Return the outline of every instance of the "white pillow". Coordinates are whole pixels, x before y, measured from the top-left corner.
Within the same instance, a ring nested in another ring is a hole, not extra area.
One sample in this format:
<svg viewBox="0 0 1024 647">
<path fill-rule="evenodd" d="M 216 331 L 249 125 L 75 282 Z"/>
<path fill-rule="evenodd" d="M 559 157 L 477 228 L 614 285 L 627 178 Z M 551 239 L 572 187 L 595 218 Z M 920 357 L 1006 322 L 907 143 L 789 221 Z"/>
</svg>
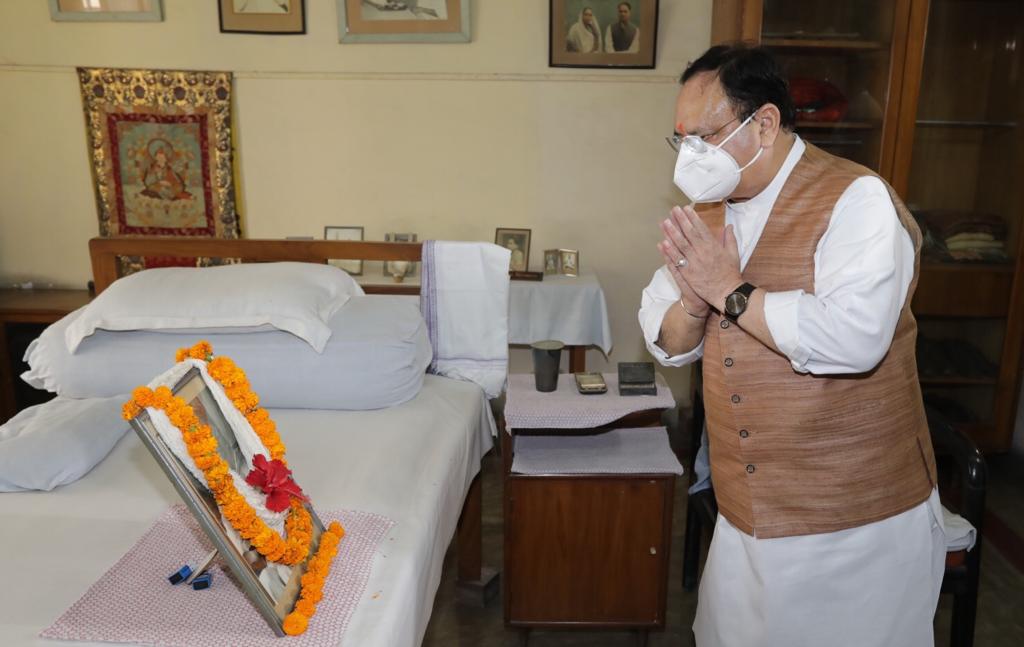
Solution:
<svg viewBox="0 0 1024 647">
<path fill-rule="evenodd" d="M 206 338 L 213 346 L 215 354 L 229 356 L 243 369 L 264 406 L 274 408 L 357 410 L 388 408 L 414 398 L 420 390 L 433 355 L 425 324 L 414 298 L 393 296 L 354 296 L 328 322 L 333 332 L 322 353 L 315 352 L 308 344 L 288 333 L 274 330 L 241 334 L 222 332 L 200 336 L 187 333 L 140 331 L 113 332 L 100 330 L 82 342 L 77 352 L 70 355 L 64 342 L 66 329 L 73 325 L 84 310 L 75 311 L 46 329 L 28 348 L 24 358 L 31 369 L 20 376 L 31 386 L 72 398 L 95 398 L 130 392 L 136 386 L 146 384 L 173 365 L 176 350 Z"/>
<path fill-rule="evenodd" d="M 60 398 L 24 410 L 0 426 L 0 492 L 13 492 L 27 490 L 48 490 L 77 480 L 86 474 L 107 455 L 130 426 L 121 417 L 121 405 L 130 397 L 126 394 L 103 399 L 79 400 Z"/>
<path fill-rule="evenodd" d="M 329 265 L 292 262 L 239 264 L 205 268 L 160 268 L 143 271 L 117 280 L 88 305 L 85 310 L 64 333 L 68 352 L 74 353 L 82 341 L 99 329 L 114 331 L 139 330 L 186 330 L 199 334 L 225 328 L 238 332 L 266 330 L 268 325 L 303 339 L 318 352 L 322 352 L 331 333 L 326 321 L 354 295 L 363 295 L 361 287 L 343 270 Z"/>
</svg>

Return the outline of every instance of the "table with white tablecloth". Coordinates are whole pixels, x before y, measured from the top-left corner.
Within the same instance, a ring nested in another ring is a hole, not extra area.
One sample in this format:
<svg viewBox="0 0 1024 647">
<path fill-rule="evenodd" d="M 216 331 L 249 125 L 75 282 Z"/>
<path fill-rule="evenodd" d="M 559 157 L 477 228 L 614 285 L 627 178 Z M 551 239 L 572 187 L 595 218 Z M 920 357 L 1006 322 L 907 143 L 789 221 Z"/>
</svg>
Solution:
<svg viewBox="0 0 1024 647">
<path fill-rule="evenodd" d="M 511 281 L 509 316 L 509 343 L 513 345 L 527 345 L 544 340 L 558 340 L 570 349 L 570 372 L 584 370 L 585 349 L 589 346 L 597 347 L 607 356 L 613 346 L 605 296 L 596 274 L 585 274 L 578 277 L 548 275 L 541 281 L 529 281 L 515 280 Z"/>
<path fill-rule="evenodd" d="M 598 348 L 607 356 L 612 348 L 612 338 L 605 296 L 597 276 L 593 274 L 585 274 L 578 277 L 547 275 L 540 281 L 511 280 L 509 315 L 509 345 L 526 345 L 545 340 L 556 340 L 565 344 L 569 352 L 569 372 L 585 370 L 585 349 L 591 346 Z M 419 272 L 399 283 L 384 275 L 377 264 L 355 279 L 369 291 L 414 295 L 419 293 Z"/>
</svg>

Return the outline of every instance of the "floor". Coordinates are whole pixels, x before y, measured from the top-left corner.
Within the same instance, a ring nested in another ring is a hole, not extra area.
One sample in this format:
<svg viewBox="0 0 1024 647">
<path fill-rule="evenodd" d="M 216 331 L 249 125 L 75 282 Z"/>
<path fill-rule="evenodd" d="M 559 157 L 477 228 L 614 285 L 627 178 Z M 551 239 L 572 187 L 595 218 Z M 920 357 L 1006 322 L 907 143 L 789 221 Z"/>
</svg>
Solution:
<svg viewBox="0 0 1024 647">
<path fill-rule="evenodd" d="M 1021 550 L 1012 556 L 1019 565 L 1024 556 L 1024 547 L 1017 543 L 1024 534 L 1024 457 L 1000 456 L 990 459 L 989 511 L 1011 531 L 1009 537 L 1001 537 L 999 547 L 986 540 L 983 547 L 981 586 L 975 645 L 979 647 L 1019 647 L 1024 644 L 1024 570 L 1018 570 L 1001 551 Z M 449 551 L 430 623 L 423 643 L 424 647 L 514 647 L 520 645 L 518 632 L 505 630 L 500 597 L 483 609 L 460 605 L 455 602 L 455 564 L 453 551 Z M 690 627 L 696 606 L 696 593 L 684 593 L 681 586 L 681 550 L 685 516 L 685 492 L 681 478 L 677 484 L 673 522 L 673 550 L 670 569 L 667 625 L 663 632 L 652 633 L 648 644 L 652 647 L 688 647 L 694 644 Z M 502 524 L 500 459 L 492 454 L 484 459 L 483 536 L 485 563 L 500 568 L 502 556 Z M 530 647 L 631 647 L 636 644 L 635 636 L 626 632 L 533 632 L 529 642 Z M 950 603 L 947 595 L 942 597 L 936 619 L 936 646 L 948 646 Z"/>
</svg>

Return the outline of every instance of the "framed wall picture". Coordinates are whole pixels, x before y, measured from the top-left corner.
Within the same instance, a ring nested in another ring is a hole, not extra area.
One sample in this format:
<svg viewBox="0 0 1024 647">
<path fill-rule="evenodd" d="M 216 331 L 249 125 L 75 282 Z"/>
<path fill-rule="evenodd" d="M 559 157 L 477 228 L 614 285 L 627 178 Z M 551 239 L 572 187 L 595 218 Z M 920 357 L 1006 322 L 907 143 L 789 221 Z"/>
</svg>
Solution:
<svg viewBox="0 0 1024 647">
<path fill-rule="evenodd" d="M 497 228 L 495 236 L 495 244 L 511 250 L 510 271 L 517 272 L 528 272 L 531 230 L 525 229 Z"/>
<path fill-rule="evenodd" d="M 295 606 L 300 593 L 300 584 L 311 556 L 316 554 L 325 528 L 308 501 L 302 505 L 309 514 L 312 523 L 309 552 L 305 558 L 293 565 L 269 561 L 258 550 L 227 522 L 211 490 L 195 476 L 196 464 L 188 465 L 176 453 L 173 443 L 165 441 L 166 430 L 161 431 L 146 409 L 131 419 L 131 425 L 160 466 L 217 551 L 220 560 L 232 573 L 249 599 L 278 636 L 285 636 L 285 619 Z M 217 398 L 197 368 L 191 367 L 171 389 L 174 395 L 184 399 L 202 425 L 208 425 L 216 444 L 216 453 L 232 473 L 243 475 L 250 473 L 250 463 L 241 447 L 237 433 L 221 409 Z M 177 442 L 182 443 L 180 435 Z"/>
<path fill-rule="evenodd" d="M 364 228 L 361 226 L 325 226 L 324 235 L 324 240 L 362 241 L 364 237 Z M 352 275 L 361 275 L 363 271 L 363 260 L 355 260 L 329 259 L 328 263 L 343 270 Z"/>
<path fill-rule="evenodd" d="M 278 35 L 293 34 L 302 34 L 306 33 L 304 0 L 218 0 L 221 33 L 240 33 Z"/>
<path fill-rule="evenodd" d="M 578 250 L 558 249 L 560 266 L 559 272 L 564 275 L 575 277 L 579 275 L 579 254 Z"/>
<path fill-rule="evenodd" d="M 239 217 L 236 209 L 232 136 L 232 74 L 228 72 L 109 68 L 77 68 L 85 121 L 88 145 L 101 237 L 128 235 L 234 238 L 240 237 Z M 190 259 L 124 257 L 121 270 L 124 274 L 150 267 L 215 262 Z"/>
<path fill-rule="evenodd" d="M 433 43 L 470 42 L 470 0 L 337 0 L 340 42 L 345 43 L 378 42 Z"/>
<path fill-rule="evenodd" d="M 550 0 L 549 41 L 549 66 L 554 67 L 616 68 L 632 68 L 651 69 L 655 67 L 655 61 L 659 0 Z"/>
<path fill-rule="evenodd" d="M 414 276 L 416 272 L 417 263 L 413 262 L 399 261 L 400 262 L 386 261 L 384 264 L 384 273 L 393 277 L 398 281 L 400 277 Z M 401 242 L 412 243 L 417 242 L 417 233 L 403 233 L 389 232 L 385 234 L 385 242 Z"/>
<path fill-rule="evenodd" d="M 50 13 L 52 21 L 87 21 L 138 22 L 158 22 L 163 20 L 161 0 L 49 0 Z"/>
</svg>

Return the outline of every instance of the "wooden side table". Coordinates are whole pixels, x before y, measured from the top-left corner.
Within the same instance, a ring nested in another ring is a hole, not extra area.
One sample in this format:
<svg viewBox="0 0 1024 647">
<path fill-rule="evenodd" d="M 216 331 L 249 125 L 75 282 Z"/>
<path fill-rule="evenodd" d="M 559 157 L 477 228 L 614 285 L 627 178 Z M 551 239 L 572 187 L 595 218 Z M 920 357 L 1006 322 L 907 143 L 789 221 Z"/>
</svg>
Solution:
<svg viewBox="0 0 1024 647">
<path fill-rule="evenodd" d="M 58 320 L 74 310 L 88 303 L 91 298 L 87 290 L 30 290 L 0 289 L 0 425 L 11 417 L 20 409 L 16 391 L 17 370 L 21 360 L 20 355 L 11 353 L 12 332 L 14 327 L 24 324 L 37 324 L 48 325 Z"/>
<path fill-rule="evenodd" d="M 504 610 L 506 627 L 520 629 L 522 644 L 527 644 L 531 629 L 616 629 L 637 631 L 639 644 L 645 645 L 649 629 L 664 629 L 666 606 L 674 482 L 681 469 L 669 446 L 664 427 L 632 428 L 659 424 L 663 410 L 676 406 L 666 385 L 661 381 L 658 396 L 618 396 L 614 375 L 604 375 L 610 391 L 603 395 L 579 395 L 571 375 L 562 374 L 557 391 L 547 395 L 535 392 L 532 375 L 510 375 L 505 414 L 501 419 L 505 490 Z M 616 463 L 615 452 L 623 452 L 622 461 L 629 462 L 630 432 L 641 432 L 647 440 L 660 436 L 665 458 L 652 471 L 634 470 L 606 469 L 609 462 Z M 586 460 L 561 470 L 549 460 L 558 453 L 544 448 L 527 449 L 532 440 L 540 437 L 561 444 L 564 456 L 573 456 L 575 445 L 586 446 L 601 466 L 590 472 Z M 520 459 L 528 454 L 549 458 L 525 470 L 525 460 L 517 461 L 516 447 L 521 447 Z"/>
</svg>

